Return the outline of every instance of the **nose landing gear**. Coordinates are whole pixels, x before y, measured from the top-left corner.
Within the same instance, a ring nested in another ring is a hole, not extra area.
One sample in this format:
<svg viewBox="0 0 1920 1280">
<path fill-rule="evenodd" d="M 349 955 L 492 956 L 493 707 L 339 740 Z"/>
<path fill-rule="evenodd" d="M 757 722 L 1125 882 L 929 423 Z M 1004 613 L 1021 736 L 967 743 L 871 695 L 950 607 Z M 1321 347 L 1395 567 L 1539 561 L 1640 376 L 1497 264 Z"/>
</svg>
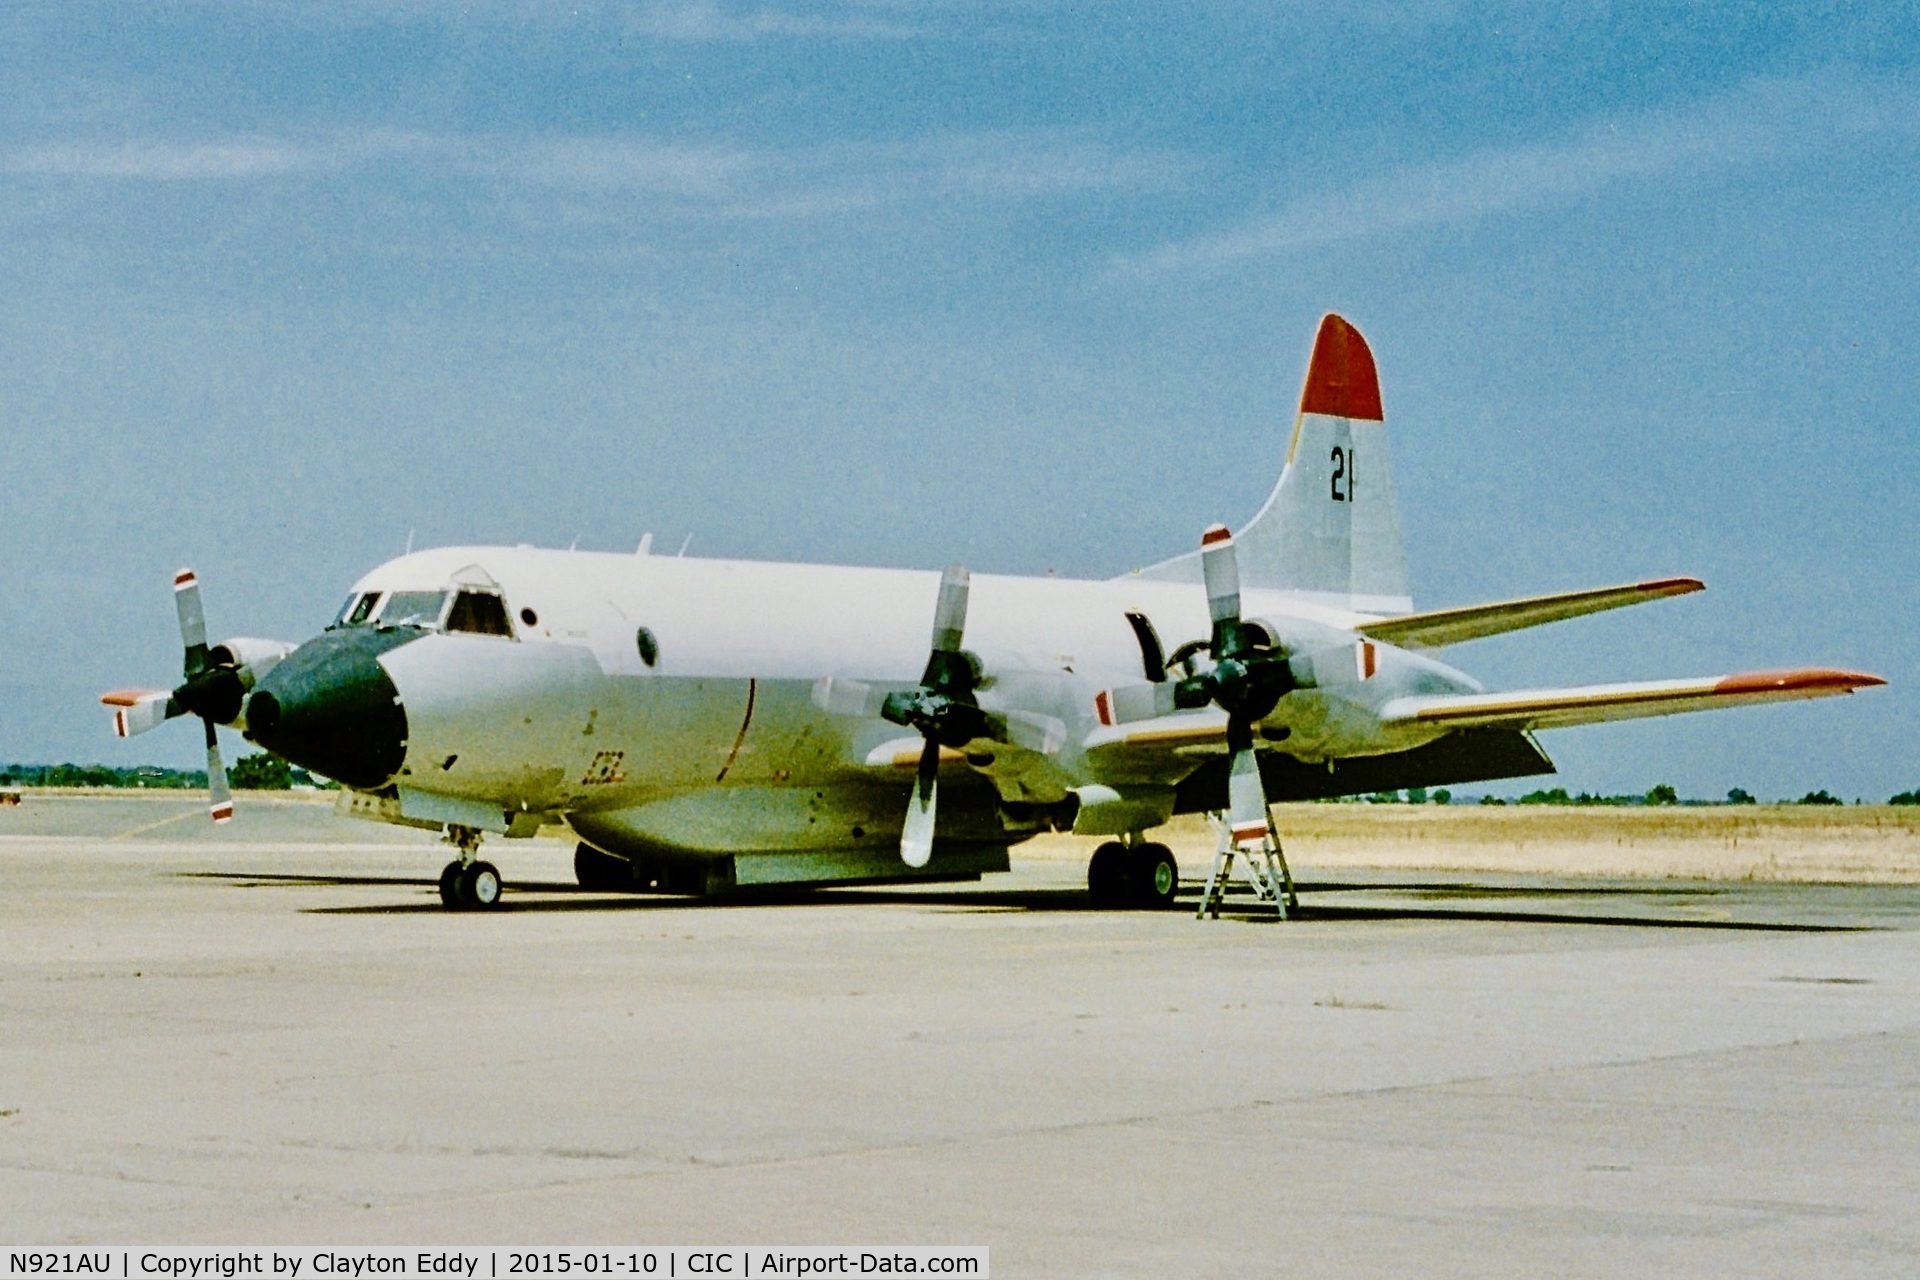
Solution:
<svg viewBox="0 0 1920 1280">
<path fill-rule="evenodd" d="M 450 910 L 490 909 L 497 905 L 501 897 L 502 883 L 498 869 L 490 863 L 476 859 L 483 834 L 479 830 L 455 824 L 448 826 L 445 839 L 460 855 L 443 869 L 438 883 L 442 903 Z"/>
</svg>

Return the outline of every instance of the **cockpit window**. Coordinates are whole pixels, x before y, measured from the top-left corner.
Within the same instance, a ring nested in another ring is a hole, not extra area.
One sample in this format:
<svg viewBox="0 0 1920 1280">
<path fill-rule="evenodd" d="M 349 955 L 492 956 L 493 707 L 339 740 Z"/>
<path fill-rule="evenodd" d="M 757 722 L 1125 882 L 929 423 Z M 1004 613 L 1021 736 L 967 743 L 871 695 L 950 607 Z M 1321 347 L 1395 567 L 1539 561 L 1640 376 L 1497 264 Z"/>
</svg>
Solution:
<svg viewBox="0 0 1920 1280">
<path fill-rule="evenodd" d="M 447 600 L 447 592 L 397 591 L 388 595 L 377 616 L 377 625 L 383 627 L 404 626 L 435 627 L 439 625 L 442 612 Z"/>
<path fill-rule="evenodd" d="M 350 595 L 333 622 L 332 627 L 364 625 L 379 600 L 379 593 L 374 592 Z"/>
<path fill-rule="evenodd" d="M 458 593 L 448 614 L 446 625 L 446 631 L 511 637 L 512 632 L 506 608 L 500 596 L 489 592 L 463 590 Z"/>
</svg>

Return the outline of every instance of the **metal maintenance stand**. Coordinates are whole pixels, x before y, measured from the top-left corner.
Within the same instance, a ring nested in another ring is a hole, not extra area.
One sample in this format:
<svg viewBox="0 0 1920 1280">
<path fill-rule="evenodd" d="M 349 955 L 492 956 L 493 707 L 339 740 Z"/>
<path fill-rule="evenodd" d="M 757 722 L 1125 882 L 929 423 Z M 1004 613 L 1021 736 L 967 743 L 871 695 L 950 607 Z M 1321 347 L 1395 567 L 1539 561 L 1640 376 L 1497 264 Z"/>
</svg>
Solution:
<svg viewBox="0 0 1920 1280">
<path fill-rule="evenodd" d="M 1287 920 L 1297 909 L 1297 898 L 1278 832 L 1269 810 L 1266 833 L 1258 848 L 1243 850 L 1235 845 L 1224 812 L 1210 812 L 1207 818 L 1217 833 L 1216 857 L 1196 915 L 1196 919 L 1218 918 L 1220 905 L 1231 876 L 1236 855 L 1244 855 L 1247 876 L 1259 902 L 1273 904 L 1280 920 Z"/>
</svg>

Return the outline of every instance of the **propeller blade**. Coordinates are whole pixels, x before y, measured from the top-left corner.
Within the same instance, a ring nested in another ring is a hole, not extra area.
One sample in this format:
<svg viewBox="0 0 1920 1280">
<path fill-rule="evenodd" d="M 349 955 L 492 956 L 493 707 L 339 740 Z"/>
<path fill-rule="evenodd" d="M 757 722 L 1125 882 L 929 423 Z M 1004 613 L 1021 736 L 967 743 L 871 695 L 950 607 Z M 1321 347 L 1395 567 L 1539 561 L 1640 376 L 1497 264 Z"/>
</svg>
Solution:
<svg viewBox="0 0 1920 1280">
<path fill-rule="evenodd" d="M 1250 847 L 1259 845 L 1268 834 L 1269 818 L 1266 799 L 1255 752 L 1251 745 L 1235 751 L 1230 762 L 1228 821 L 1231 837 L 1237 846 Z"/>
<path fill-rule="evenodd" d="M 1096 717 L 1103 726 L 1111 726 L 1152 719 L 1171 714 L 1179 709 L 1176 702 L 1176 687 L 1172 682 L 1135 684 L 1101 691 L 1095 698 Z"/>
<path fill-rule="evenodd" d="M 207 771 L 211 816 L 214 823 L 224 823 L 231 820 L 234 810 L 228 779 L 219 747 L 215 725 L 212 721 L 204 721 L 207 747 Z"/>
<path fill-rule="evenodd" d="M 114 708 L 114 731 L 117 737 L 127 738 L 146 732 L 171 718 L 184 714 L 184 710 L 167 691 L 125 690 L 102 694 L 101 703 Z"/>
<path fill-rule="evenodd" d="M 177 615 L 185 657 L 184 669 L 186 676 L 191 677 L 205 670 L 209 664 L 206 624 L 197 577 L 191 568 L 183 568 L 176 575 L 174 582 Z"/>
<path fill-rule="evenodd" d="M 936 652 L 957 652 L 961 650 L 967 614 L 970 585 L 970 572 L 962 565 L 956 563 L 947 567 L 942 576 L 932 635 L 932 649 Z"/>
<path fill-rule="evenodd" d="M 1211 619 L 1215 624 L 1238 620 L 1240 616 L 1240 586 L 1233 536 L 1225 525 L 1214 524 L 1203 532 L 1201 550 L 1202 566 Z"/>
<path fill-rule="evenodd" d="M 939 757 L 939 743 L 929 738 L 923 749 L 903 828 L 900 848 L 902 861 L 911 868 L 925 867 L 930 860 L 936 824 L 937 776 Z"/>
<path fill-rule="evenodd" d="M 818 708 L 831 714 L 869 718 L 878 716 L 885 701 L 886 692 L 857 680 L 828 676 L 817 680 L 813 688 L 812 700 Z"/>
<path fill-rule="evenodd" d="M 1066 726 L 1059 719 L 1037 713 L 1010 709 L 994 718 L 1001 720 L 1002 740 L 1030 751 L 1049 756 L 1056 754 L 1063 746 L 1066 736 Z"/>
</svg>

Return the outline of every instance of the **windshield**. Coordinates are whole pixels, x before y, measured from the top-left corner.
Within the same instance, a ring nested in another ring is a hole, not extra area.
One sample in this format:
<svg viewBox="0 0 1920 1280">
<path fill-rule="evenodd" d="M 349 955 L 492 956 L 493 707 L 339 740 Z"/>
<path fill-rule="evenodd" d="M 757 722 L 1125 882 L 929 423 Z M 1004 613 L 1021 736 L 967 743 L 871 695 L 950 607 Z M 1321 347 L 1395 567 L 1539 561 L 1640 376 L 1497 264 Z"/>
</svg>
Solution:
<svg viewBox="0 0 1920 1280">
<path fill-rule="evenodd" d="M 364 625 L 372 613 L 379 598 L 379 593 L 374 592 L 350 595 L 340 610 L 331 626 L 335 627 Z"/>
<path fill-rule="evenodd" d="M 377 624 L 383 627 L 408 625 L 437 628 L 447 597 L 447 592 L 398 591 L 390 594 L 378 613 Z"/>
</svg>

